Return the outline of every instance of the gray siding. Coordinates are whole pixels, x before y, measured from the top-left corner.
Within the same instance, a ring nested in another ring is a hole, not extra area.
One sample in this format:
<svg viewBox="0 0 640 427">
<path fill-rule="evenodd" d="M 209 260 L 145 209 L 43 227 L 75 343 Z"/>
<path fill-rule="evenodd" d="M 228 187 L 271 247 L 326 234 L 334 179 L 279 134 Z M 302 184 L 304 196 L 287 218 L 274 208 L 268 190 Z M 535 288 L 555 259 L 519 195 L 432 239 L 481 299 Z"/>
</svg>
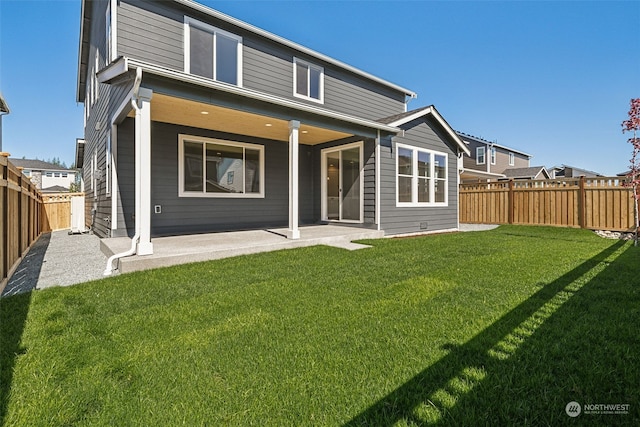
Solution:
<svg viewBox="0 0 640 427">
<path fill-rule="evenodd" d="M 152 2 L 145 0 L 122 0 L 118 9 L 117 27 L 118 41 L 118 54 L 145 61 L 178 71 L 184 71 L 184 14 L 243 37 L 243 87 L 256 90 L 280 97 L 319 106 L 318 103 L 295 97 L 293 93 L 293 60 L 294 56 L 323 67 L 325 71 L 325 88 L 323 108 L 359 117 L 373 120 L 390 116 L 404 111 L 405 94 L 360 76 L 305 56 L 290 48 L 260 37 L 223 21 L 182 9 L 176 4 L 169 2 Z"/>
<path fill-rule="evenodd" d="M 113 97 L 117 95 L 118 89 L 105 84 L 98 84 L 96 101 L 92 103 L 91 90 L 87 89 L 85 103 L 89 113 L 85 128 L 85 149 L 84 153 L 83 178 L 85 185 L 85 196 L 86 209 L 89 214 L 86 217 L 86 226 L 91 228 L 98 236 L 107 236 L 110 228 L 110 199 L 106 194 L 106 181 L 104 173 L 106 169 L 106 145 L 108 128 L 107 124 Z M 105 30 L 105 24 L 106 2 L 98 2 L 93 5 L 92 14 L 92 27 L 91 27 L 87 82 L 87 88 L 91 86 L 92 76 L 97 72 L 95 57 L 98 51 L 98 70 L 106 65 L 105 58 L 106 49 Z M 91 180 L 91 165 L 95 154 L 97 161 L 97 167 L 95 173 L 99 180 Z"/>
<path fill-rule="evenodd" d="M 287 226 L 288 222 L 288 147 L 287 143 L 161 123 L 152 122 L 152 185 L 151 206 L 162 205 L 162 214 L 156 214 L 152 211 L 152 235 L 161 235 Z M 265 145 L 265 198 L 234 199 L 226 198 L 200 198 L 178 197 L 178 134 L 185 134 Z M 120 235 L 127 231 L 129 235 L 133 235 L 134 195 L 133 177 L 134 171 L 133 156 L 134 128 L 133 119 L 127 119 L 119 128 L 118 142 L 119 186 L 122 203 L 122 211 L 118 223 Z M 315 209 L 314 181 L 317 175 L 311 146 L 300 146 L 300 224 L 315 223 L 320 215 Z"/>
<path fill-rule="evenodd" d="M 183 15 L 179 10 L 170 8 L 170 2 L 153 2 L 142 0 L 128 0 L 119 3 L 117 18 L 117 45 L 118 55 L 130 57 L 179 71 L 184 71 L 183 40 Z"/>
<path fill-rule="evenodd" d="M 387 235 L 436 231 L 450 229 L 458 227 L 458 178 L 456 149 L 449 144 L 446 138 L 429 120 L 420 119 L 401 127 L 405 130 L 405 135 L 394 137 L 392 142 L 386 141 L 381 144 L 380 165 L 381 174 L 380 185 L 381 209 L 381 226 Z M 448 206 L 428 207 L 396 207 L 396 165 L 397 143 L 448 153 Z"/>
</svg>

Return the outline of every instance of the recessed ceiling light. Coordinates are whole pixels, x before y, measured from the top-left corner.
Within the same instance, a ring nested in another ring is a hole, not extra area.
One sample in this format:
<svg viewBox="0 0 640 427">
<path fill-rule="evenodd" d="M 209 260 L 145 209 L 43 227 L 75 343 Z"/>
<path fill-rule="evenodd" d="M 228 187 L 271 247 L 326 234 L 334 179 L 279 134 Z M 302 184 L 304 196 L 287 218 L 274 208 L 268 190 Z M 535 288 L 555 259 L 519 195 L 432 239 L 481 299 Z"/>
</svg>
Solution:
<svg viewBox="0 0 640 427">
<path fill-rule="evenodd" d="M 302 130 L 301 133 L 306 134 L 309 132 L 306 130 Z"/>
<path fill-rule="evenodd" d="M 270 123 L 266 123 L 265 125 L 266 127 L 270 127 L 273 125 Z"/>
<path fill-rule="evenodd" d="M 210 113 L 207 111 L 201 111 L 200 114 L 204 115 L 208 115 Z"/>
</svg>

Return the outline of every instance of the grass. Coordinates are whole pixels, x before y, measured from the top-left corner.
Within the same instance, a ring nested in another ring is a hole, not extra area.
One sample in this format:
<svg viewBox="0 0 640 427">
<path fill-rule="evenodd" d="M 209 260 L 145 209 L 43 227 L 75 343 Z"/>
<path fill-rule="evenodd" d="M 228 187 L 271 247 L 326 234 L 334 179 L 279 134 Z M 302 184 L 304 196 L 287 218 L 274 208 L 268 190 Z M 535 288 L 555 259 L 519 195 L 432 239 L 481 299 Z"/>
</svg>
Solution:
<svg viewBox="0 0 640 427">
<path fill-rule="evenodd" d="M 50 289 L 0 300 L 0 426 L 101 425 L 262 425 L 555 425 L 575 422 L 630 426 L 640 421 L 640 339 L 640 249 L 616 241 L 604 240 L 585 230 L 504 226 L 492 231 L 369 241 L 373 248 L 352 252 L 326 247 L 289 250 L 129 274 L 67 288 Z M 630 404 L 628 415 L 581 414 L 576 420 L 567 416 L 564 408 L 570 400 L 585 404 Z"/>
</svg>

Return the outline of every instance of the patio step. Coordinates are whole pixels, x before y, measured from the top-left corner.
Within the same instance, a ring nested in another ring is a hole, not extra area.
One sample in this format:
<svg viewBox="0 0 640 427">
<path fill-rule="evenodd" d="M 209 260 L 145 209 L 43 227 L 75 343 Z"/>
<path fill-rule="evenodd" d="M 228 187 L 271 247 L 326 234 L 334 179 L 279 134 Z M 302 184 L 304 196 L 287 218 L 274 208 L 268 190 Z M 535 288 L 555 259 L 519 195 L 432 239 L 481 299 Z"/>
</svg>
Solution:
<svg viewBox="0 0 640 427">
<path fill-rule="evenodd" d="M 301 238 L 296 240 L 285 239 L 287 229 L 257 230 L 184 236 L 159 237 L 153 239 L 154 255 L 125 257 L 120 259 L 118 269 L 119 273 L 123 273 L 195 262 L 205 261 L 271 251 L 321 245 L 333 246 L 341 249 L 354 250 L 369 247 L 365 245 L 351 243 L 355 240 L 375 239 L 384 237 L 383 231 L 329 225 L 327 226 L 314 226 L 301 228 Z M 130 247 L 130 238 L 112 238 L 101 240 L 101 249 L 108 256 L 125 251 Z"/>
</svg>

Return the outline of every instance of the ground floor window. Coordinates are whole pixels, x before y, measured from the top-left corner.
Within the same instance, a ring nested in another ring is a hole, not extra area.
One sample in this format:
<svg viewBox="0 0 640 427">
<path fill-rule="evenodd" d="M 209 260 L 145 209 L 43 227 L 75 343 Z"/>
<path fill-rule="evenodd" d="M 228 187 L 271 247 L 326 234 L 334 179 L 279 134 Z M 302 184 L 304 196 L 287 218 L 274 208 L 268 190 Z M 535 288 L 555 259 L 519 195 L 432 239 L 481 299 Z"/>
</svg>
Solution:
<svg viewBox="0 0 640 427">
<path fill-rule="evenodd" d="M 448 202 L 447 191 L 448 186 L 447 169 L 447 154 L 405 145 L 397 144 L 397 159 L 396 163 L 397 183 L 397 206 L 446 206 Z"/>
<path fill-rule="evenodd" d="M 184 135 L 179 135 L 179 197 L 264 197 L 264 146 L 260 145 Z"/>
</svg>

